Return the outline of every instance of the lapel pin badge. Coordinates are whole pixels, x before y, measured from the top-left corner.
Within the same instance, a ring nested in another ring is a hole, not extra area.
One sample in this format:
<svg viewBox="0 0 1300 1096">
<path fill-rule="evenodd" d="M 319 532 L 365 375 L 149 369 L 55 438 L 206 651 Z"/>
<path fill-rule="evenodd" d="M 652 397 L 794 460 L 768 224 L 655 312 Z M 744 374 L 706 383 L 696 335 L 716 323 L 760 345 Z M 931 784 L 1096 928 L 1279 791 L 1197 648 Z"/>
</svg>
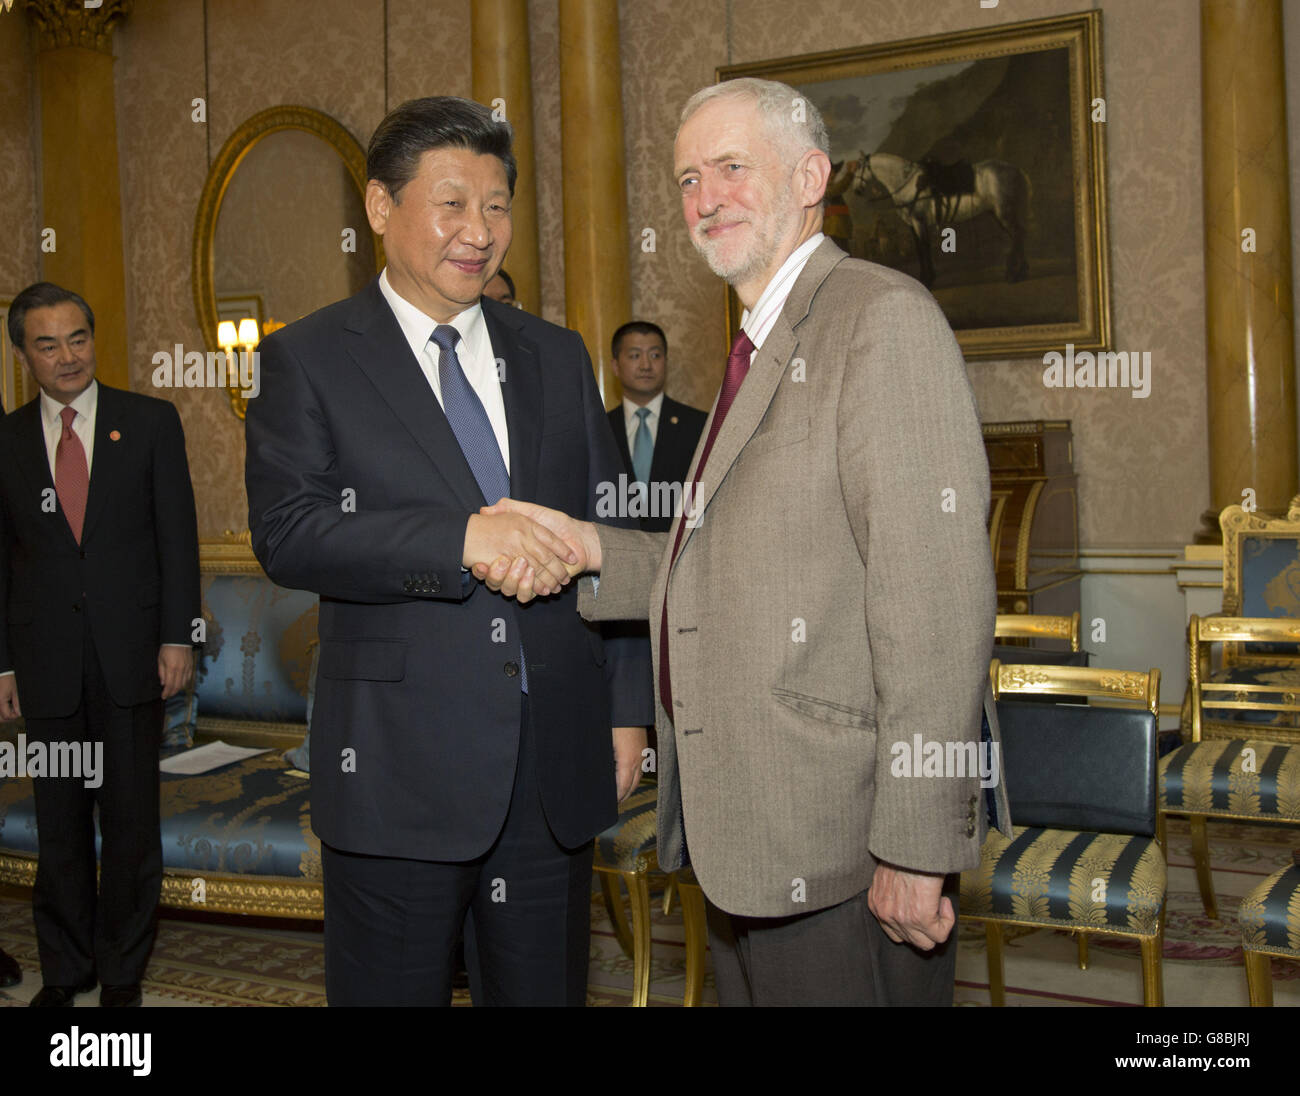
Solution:
<svg viewBox="0 0 1300 1096">
<path fill-rule="evenodd" d="M 674 415 L 670 419 L 670 423 L 674 425 L 678 423 L 678 417 Z"/>
<path fill-rule="evenodd" d="M 109 432 L 109 439 L 115 442 L 121 440 L 121 433 L 116 429 L 114 429 Z"/>
</svg>

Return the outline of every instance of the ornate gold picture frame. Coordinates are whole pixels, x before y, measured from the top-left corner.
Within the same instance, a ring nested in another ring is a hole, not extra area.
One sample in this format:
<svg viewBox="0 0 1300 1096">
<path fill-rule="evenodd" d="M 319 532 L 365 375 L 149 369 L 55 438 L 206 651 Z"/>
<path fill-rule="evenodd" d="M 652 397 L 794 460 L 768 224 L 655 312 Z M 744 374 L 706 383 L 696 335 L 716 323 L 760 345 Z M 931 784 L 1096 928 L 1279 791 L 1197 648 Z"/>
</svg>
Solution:
<svg viewBox="0 0 1300 1096">
<path fill-rule="evenodd" d="M 1037 356 L 1070 343 L 1078 350 L 1108 349 L 1112 339 L 1106 205 L 1105 120 L 1101 62 L 1101 11 L 1072 15 L 717 69 L 717 80 L 753 76 L 783 81 L 797 88 L 823 113 L 830 136 L 833 172 L 827 189 L 825 231 L 852 255 L 899 269 L 925 282 L 939 301 L 968 360 Z M 742 313 L 736 296 L 728 292 L 728 335 L 733 337 Z"/>
</svg>

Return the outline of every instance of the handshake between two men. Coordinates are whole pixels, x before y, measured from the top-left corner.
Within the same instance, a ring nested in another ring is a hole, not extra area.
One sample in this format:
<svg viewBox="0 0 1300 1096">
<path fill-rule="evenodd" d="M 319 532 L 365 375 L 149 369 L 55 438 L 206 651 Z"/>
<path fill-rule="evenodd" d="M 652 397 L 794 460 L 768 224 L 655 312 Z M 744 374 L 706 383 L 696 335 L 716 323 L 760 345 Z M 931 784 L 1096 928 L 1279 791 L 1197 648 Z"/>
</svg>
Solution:
<svg viewBox="0 0 1300 1096">
<path fill-rule="evenodd" d="M 561 512 L 537 504 L 504 498 L 470 517 L 466 532 L 463 564 L 488 587 L 522 603 L 559 592 L 575 575 L 600 571 L 601 555 L 600 544 L 593 523 L 573 519 Z"/>
</svg>

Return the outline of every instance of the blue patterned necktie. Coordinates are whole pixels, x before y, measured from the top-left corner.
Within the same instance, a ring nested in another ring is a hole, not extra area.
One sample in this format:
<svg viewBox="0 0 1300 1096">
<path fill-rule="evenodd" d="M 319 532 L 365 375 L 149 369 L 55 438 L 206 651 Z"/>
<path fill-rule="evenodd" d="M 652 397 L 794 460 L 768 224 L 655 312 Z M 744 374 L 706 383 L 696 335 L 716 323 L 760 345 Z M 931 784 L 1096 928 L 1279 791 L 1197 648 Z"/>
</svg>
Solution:
<svg viewBox="0 0 1300 1096">
<path fill-rule="evenodd" d="M 459 337 L 458 331 L 451 325 L 439 325 L 429 339 L 439 348 L 438 372 L 444 412 L 487 503 L 491 504 L 510 495 L 510 480 L 495 433 L 484 407 L 466 377 L 455 350 L 455 344 Z M 520 647 L 521 690 L 527 694 L 527 669 L 521 642 Z"/>
<path fill-rule="evenodd" d="M 634 437 L 632 460 L 635 477 L 640 483 L 649 483 L 653 454 L 653 442 L 648 427 L 649 408 L 641 407 L 635 413 L 639 421 Z"/>
</svg>

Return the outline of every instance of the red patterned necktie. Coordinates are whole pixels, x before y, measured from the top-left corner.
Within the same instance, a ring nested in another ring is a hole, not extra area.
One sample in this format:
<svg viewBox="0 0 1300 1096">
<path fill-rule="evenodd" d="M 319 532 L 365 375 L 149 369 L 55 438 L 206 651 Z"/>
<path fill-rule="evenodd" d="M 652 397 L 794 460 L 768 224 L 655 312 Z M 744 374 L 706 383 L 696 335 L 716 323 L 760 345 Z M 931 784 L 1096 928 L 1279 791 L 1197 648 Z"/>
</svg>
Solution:
<svg viewBox="0 0 1300 1096">
<path fill-rule="evenodd" d="M 55 485 L 58 498 L 74 536 L 80 545 L 88 491 L 88 470 L 85 451 L 80 439 L 71 427 L 77 413 L 72 407 L 64 407 L 61 413 L 63 424 L 62 434 L 56 448 L 55 463 Z"/>
<path fill-rule="evenodd" d="M 751 356 L 756 348 L 743 328 L 737 335 L 730 352 L 713 420 L 703 448 L 693 484 L 688 484 L 682 500 L 683 516 L 679 522 L 670 560 L 670 567 L 675 560 L 683 538 L 687 513 L 695 501 L 705 466 L 719 430 L 749 369 Z M 661 613 L 659 678 L 661 701 L 670 718 L 673 718 L 668 649 L 667 588 Z"/>
</svg>

